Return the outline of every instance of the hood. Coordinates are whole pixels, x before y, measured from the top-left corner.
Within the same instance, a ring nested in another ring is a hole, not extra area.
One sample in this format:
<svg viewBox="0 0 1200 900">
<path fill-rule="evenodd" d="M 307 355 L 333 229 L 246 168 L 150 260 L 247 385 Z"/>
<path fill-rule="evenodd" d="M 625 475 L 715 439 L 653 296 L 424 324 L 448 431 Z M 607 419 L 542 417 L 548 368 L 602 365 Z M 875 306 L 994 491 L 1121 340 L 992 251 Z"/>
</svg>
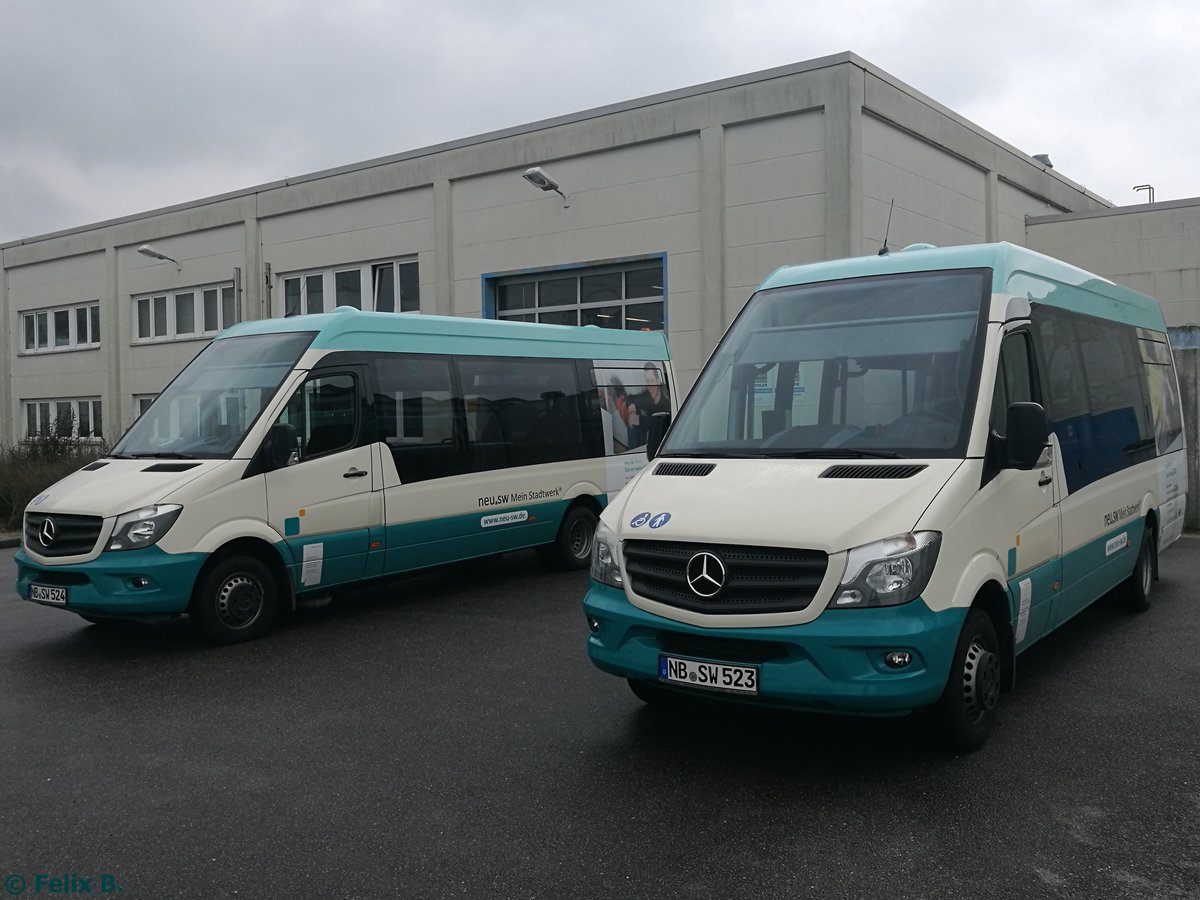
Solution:
<svg viewBox="0 0 1200 900">
<path fill-rule="evenodd" d="M 834 553 L 912 530 L 930 503 L 963 461 L 955 459 L 851 460 L 792 460 L 730 459 L 703 460 L 660 458 L 645 469 L 610 505 L 602 519 L 622 539 L 653 539 L 803 548 Z M 706 475 L 671 475 L 663 469 L 712 465 Z M 880 469 L 898 467 L 920 469 L 907 477 L 877 477 Z"/>
<path fill-rule="evenodd" d="M 245 460 L 103 459 L 60 480 L 34 498 L 27 507 L 27 511 L 111 517 L 168 500 L 170 494 L 198 477 L 222 466 L 247 464 Z"/>
</svg>

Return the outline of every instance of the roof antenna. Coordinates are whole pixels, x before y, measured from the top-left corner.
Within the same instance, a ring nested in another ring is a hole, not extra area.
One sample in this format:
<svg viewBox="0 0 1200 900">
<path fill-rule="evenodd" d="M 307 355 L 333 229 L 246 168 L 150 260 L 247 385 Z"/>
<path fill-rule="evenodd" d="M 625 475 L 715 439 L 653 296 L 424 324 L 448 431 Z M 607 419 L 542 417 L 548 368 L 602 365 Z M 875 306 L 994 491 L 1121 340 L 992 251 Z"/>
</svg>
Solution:
<svg viewBox="0 0 1200 900">
<path fill-rule="evenodd" d="M 877 255 L 882 256 L 888 255 L 887 239 L 890 232 L 890 223 L 894 206 L 894 197 L 891 201 L 889 208 L 889 214 L 885 230 L 885 234 L 882 245 Z"/>
</svg>

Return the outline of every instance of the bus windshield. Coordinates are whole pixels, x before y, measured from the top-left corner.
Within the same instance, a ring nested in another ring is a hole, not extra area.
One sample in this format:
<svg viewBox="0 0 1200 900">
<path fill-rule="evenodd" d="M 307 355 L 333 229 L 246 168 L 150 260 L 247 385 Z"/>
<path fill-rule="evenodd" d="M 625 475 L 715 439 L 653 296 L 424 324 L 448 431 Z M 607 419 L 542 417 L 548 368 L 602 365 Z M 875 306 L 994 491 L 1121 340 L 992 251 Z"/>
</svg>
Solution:
<svg viewBox="0 0 1200 900">
<path fill-rule="evenodd" d="M 991 274 L 986 269 L 901 274 L 790 286 L 761 291 L 751 298 L 707 365 L 662 448 L 661 456 L 810 457 L 952 457 L 964 454 L 977 388 Z"/>
<path fill-rule="evenodd" d="M 215 340 L 206 347 L 152 403 L 115 446 L 111 456 L 130 458 L 191 458 L 230 459 L 247 432 L 315 336 L 311 331 L 276 334 L 252 335 Z"/>
</svg>

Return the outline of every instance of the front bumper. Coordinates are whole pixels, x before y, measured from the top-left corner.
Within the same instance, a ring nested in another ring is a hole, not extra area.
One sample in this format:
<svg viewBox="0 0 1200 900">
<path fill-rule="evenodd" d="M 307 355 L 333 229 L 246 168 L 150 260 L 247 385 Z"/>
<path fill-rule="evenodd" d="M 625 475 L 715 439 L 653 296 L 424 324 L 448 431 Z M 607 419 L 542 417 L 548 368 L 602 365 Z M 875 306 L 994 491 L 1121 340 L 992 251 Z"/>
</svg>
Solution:
<svg viewBox="0 0 1200 900">
<path fill-rule="evenodd" d="M 36 583 L 67 588 L 67 604 L 64 608 L 69 611 L 104 617 L 139 617 L 176 614 L 186 611 L 197 575 L 208 555 L 201 553 L 169 554 L 155 546 L 143 549 L 106 553 L 89 562 L 72 565 L 51 566 L 35 562 L 21 549 L 16 553 L 17 573 L 16 590 L 23 599 L 30 599 L 30 585 Z M 136 579 L 146 579 L 148 583 L 138 588 Z"/>
<path fill-rule="evenodd" d="M 599 622 L 599 628 L 588 636 L 590 660 L 604 672 L 627 678 L 659 682 L 659 654 L 759 667 L 759 694 L 752 697 L 678 687 L 680 691 L 748 702 L 809 710 L 867 715 L 897 715 L 936 702 L 945 687 L 952 657 L 967 610 L 958 608 L 935 613 L 920 598 L 900 607 L 859 610 L 826 610 L 817 619 L 801 625 L 757 628 L 700 628 L 662 617 L 634 607 L 619 589 L 591 582 L 584 600 L 585 614 Z M 883 657 L 892 650 L 908 650 L 913 661 L 903 669 L 888 668 Z"/>
</svg>

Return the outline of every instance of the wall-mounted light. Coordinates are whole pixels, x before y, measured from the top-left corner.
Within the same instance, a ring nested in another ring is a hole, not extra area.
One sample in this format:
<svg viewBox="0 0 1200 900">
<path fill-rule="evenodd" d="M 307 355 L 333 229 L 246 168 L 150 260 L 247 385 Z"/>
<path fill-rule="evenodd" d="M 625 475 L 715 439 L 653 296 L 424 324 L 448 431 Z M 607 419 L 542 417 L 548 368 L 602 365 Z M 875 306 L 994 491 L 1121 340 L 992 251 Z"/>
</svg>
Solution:
<svg viewBox="0 0 1200 900">
<path fill-rule="evenodd" d="M 175 263 L 177 267 L 177 271 L 181 272 L 182 266 L 177 260 L 167 255 L 156 248 L 149 244 L 143 244 L 136 249 L 138 253 L 145 256 L 164 261 Z"/>
<path fill-rule="evenodd" d="M 559 194 L 563 201 L 563 207 L 567 209 L 570 205 L 569 198 L 560 188 L 559 184 L 540 167 L 531 167 L 523 172 L 522 177 L 529 183 L 543 191 L 552 191 Z"/>
</svg>

